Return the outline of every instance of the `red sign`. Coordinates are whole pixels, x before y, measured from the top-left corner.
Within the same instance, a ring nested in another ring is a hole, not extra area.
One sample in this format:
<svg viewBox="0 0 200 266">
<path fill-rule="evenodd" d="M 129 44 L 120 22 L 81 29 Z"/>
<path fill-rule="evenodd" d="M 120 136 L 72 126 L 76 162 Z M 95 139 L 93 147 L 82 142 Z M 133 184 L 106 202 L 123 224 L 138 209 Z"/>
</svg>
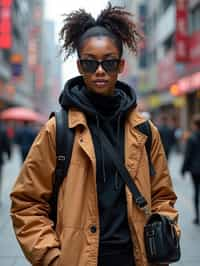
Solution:
<svg viewBox="0 0 200 266">
<path fill-rule="evenodd" d="M 176 49 L 176 61 L 179 62 L 187 62 L 189 58 L 188 57 L 188 0 L 176 0 L 176 29 L 175 33 Z"/>
<path fill-rule="evenodd" d="M 170 50 L 162 60 L 158 63 L 157 68 L 157 86 L 159 90 L 168 89 L 168 88 L 171 84 L 177 80 L 176 66 L 175 57 L 175 52 L 174 50 Z"/>
<path fill-rule="evenodd" d="M 0 6 L 9 7 L 11 7 L 12 3 L 12 0 L 1 0 Z"/>
<path fill-rule="evenodd" d="M 190 63 L 193 64 L 200 64 L 200 31 L 196 32 L 195 32 L 191 35 L 189 43 L 189 47 Z"/>
<path fill-rule="evenodd" d="M 0 3 L 0 48 L 4 49 L 8 49 L 11 48 L 12 44 L 12 36 L 11 17 L 11 8 L 12 0 L 1 0 Z"/>
</svg>

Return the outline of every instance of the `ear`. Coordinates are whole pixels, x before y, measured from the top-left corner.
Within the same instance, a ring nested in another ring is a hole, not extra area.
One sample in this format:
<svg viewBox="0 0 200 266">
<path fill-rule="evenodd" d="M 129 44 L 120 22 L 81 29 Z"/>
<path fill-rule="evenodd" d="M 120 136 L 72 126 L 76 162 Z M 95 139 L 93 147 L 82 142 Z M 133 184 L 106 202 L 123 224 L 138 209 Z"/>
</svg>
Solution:
<svg viewBox="0 0 200 266">
<path fill-rule="evenodd" d="M 77 60 L 76 64 L 77 62 L 77 67 L 80 74 L 83 74 L 83 71 L 79 60 Z"/>
<path fill-rule="evenodd" d="M 123 59 L 121 59 L 119 66 L 118 74 L 119 73 L 120 75 L 123 71 L 125 66 L 125 60 Z"/>
</svg>

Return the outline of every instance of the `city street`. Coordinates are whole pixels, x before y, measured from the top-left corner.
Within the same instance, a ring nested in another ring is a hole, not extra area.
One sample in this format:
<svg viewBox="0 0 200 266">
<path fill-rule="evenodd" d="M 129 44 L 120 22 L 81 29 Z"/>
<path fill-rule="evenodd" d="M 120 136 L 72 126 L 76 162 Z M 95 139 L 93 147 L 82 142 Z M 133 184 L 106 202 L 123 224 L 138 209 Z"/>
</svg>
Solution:
<svg viewBox="0 0 200 266">
<path fill-rule="evenodd" d="M 180 222 L 182 229 L 182 236 L 181 240 L 182 252 L 182 257 L 180 262 L 172 265 L 181 266 L 200 266 L 200 254 L 199 250 L 200 238 L 200 226 L 192 225 L 193 214 L 193 210 L 191 202 L 192 194 L 191 196 L 192 189 L 190 181 L 189 176 L 185 176 L 185 179 L 182 179 L 179 174 L 180 164 L 182 159 L 181 155 L 173 154 L 170 160 L 170 170 L 173 177 L 174 186 L 178 196 L 177 207 L 180 211 Z M 30 265 L 24 258 L 22 253 L 15 238 L 15 236 L 11 225 L 11 221 L 9 215 L 9 210 L 10 204 L 9 195 L 16 176 L 18 174 L 20 165 L 20 159 L 17 148 L 15 148 L 11 161 L 7 162 L 4 168 L 3 175 L 3 190 L 1 194 L 0 217 L 0 266 L 26 266 Z"/>
</svg>

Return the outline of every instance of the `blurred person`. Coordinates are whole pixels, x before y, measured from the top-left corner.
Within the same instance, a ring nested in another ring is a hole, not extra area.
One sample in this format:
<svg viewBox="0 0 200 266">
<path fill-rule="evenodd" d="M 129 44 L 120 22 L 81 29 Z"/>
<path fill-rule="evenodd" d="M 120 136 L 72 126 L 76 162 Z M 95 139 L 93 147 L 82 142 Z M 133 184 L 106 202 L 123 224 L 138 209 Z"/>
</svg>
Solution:
<svg viewBox="0 0 200 266">
<path fill-rule="evenodd" d="M 6 155 L 9 160 L 11 157 L 11 145 L 10 140 L 7 135 L 6 128 L 2 122 L 1 120 L 0 122 L 0 201 L 1 203 L 2 186 L 3 177 L 2 176 L 2 171 L 3 165 L 5 161 L 5 159 L 4 155 Z"/>
<path fill-rule="evenodd" d="M 178 127 L 174 129 L 175 145 L 175 150 L 177 153 L 181 153 L 183 151 L 182 146 L 183 146 L 182 143 L 183 145 L 182 141 L 183 143 L 182 137 L 183 139 L 183 132 L 184 132 L 182 128 L 180 127 Z"/>
<path fill-rule="evenodd" d="M 136 96 L 134 90 L 123 82 L 118 81 L 118 76 L 123 70 L 125 62 L 123 58 L 123 45 L 127 46 L 132 52 L 136 52 L 139 35 L 130 13 L 119 7 L 114 7 L 110 5 L 95 19 L 83 9 L 78 10 L 66 15 L 61 33 L 61 38 L 64 42 L 63 47 L 66 57 L 76 52 L 78 53 L 77 66 L 81 75 L 67 81 L 59 100 L 62 107 L 68 111 L 68 121 L 69 127 L 74 129 L 75 135 L 72 153 L 67 175 L 61 185 L 59 190 L 57 220 L 56 225 L 50 218 L 51 208 L 49 202 L 52 196 L 56 163 L 55 118 L 50 119 L 42 129 L 33 144 L 13 189 L 11 196 L 12 201 L 11 214 L 17 238 L 26 256 L 33 266 L 87 266 L 91 265 L 106 266 L 150 266 L 147 260 L 143 234 L 144 225 L 147 221 L 147 217 L 137 206 L 128 187 L 120 176 L 102 141 L 102 132 L 106 135 L 129 170 L 131 177 L 144 195 L 152 212 L 157 212 L 169 216 L 172 220 L 177 221 L 178 213 L 174 206 L 176 199 L 159 135 L 155 126 L 150 121 L 150 126 L 152 133 L 152 162 L 155 169 L 155 175 L 150 177 L 148 158 L 145 147 L 146 136 L 136 129 L 138 125 L 144 123 L 145 119 L 136 111 Z"/>
<path fill-rule="evenodd" d="M 164 148 L 165 154 L 167 159 L 169 159 L 170 154 L 175 143 L 174 129 L 169 125 L 169 120 L 167 116 L 168 115 L 161 115 L 160 120 L 160 122 L 158 126 L 158 130 L 160 134 L 161 140 Z"/>
<path fill-rule="evenodd" d="M 14 126 L 13 123 L 9 122 L 7 122 L 6 129 L 7 135 L 11 142 L 13 142 L 15 134 L 14 130 Z"/>
<path fill-rule="evenodd" d="M 38 132 L 36 130 L 31 122 L 27 121 L 24 122 L 24 123 L 19 126 L 18 127 L 16 130 L 15 137 L 15 141 L 16 143 L 19 147 L 22 162 L 24 162 L 32 144 Z"/>
<path fill-rule="evenodd" d="M 195 114 L 192 119 L 192 132 L 188 138 L 186 142 L 186 146 L 184 154 L 184 158 L 181 170 L 182 175 L 184 178 L 185 173 L 188 172 L 192 175 L 191 176 L 193 184 L 194 192 L 193 201 L 195 213 L 195 216 L 193 221 L 195 224 L 199 224 L 200 222 L 199 204 L 200 184 L 200 114 Z"/>
<path fill-rule="evenodd" d="M 15 125 L 13 121 L 7 121 L 5 125 L 7 137 L 9 138 L 10 144 L 10 151 L 12 157 L 13 149 L 14 142 L 15 136 L 15 128 L 14 130 Z"/>
</svg>

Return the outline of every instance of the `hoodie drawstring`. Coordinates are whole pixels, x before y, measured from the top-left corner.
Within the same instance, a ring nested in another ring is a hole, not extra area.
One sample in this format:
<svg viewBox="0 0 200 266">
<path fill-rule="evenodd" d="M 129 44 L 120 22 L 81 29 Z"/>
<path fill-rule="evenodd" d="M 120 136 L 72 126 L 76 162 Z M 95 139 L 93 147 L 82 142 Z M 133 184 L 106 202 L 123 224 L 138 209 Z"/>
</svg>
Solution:
<svg viewBox="0 0 200 266">
<path fill-rule="evenodd" d="M 118 117 L 117 124 L 117 142 L 119 143 L 121 142 L 118 142 L 120 137 L 120 127 L 121 113 L 120 113 Z M 115 190 L 118 190 L 119 188 L 119 178 L 120 180 L 119 175 L 117 170 L 116 168 L 115 175 Z M 119 149 L 120 151 L 120 146 Z M 121 156 L 121 153 L 120 154 Z"/>
<path fill-rule="evenodd" d="M 102 140 L 99 133 L 101 132 L 100 125 L 99 117 L 96 114 L 96 122 L 98 138 L 100 142 L 100 148 L 102 163 L 102 168 L 103 180 L 105 184 L 106 182 L 106 176 L 105 163 L 105 159 L 103 147 Z M 116 168 L 114 176 L 114 189 L 117 190 L 120 188 L 120 179 L 119 174 Z M 120 140 L 119 142 L 120 135 L 120 127 L 121 117 L 121 113 L 120 113 L 117 120 L 117 140 L 119 144 Z M 121 155 L 121 148 L 122 147 L 118 146 L 118 149 Z"/>
<path fill-rule="evenodd" d="M 100 122 L 98 117 L 96 114 L 96 119 L 97 127 L 98 137 L 100 141 L 100 146 L 102 161 L 102 167 L 103 179 L 104 183 L 106 183 L 106 179 L 105 166 L 105 161 L 103 147 L 101 140 L 100 136 L 99 138 L 100 126 Z"/>
</svg>

